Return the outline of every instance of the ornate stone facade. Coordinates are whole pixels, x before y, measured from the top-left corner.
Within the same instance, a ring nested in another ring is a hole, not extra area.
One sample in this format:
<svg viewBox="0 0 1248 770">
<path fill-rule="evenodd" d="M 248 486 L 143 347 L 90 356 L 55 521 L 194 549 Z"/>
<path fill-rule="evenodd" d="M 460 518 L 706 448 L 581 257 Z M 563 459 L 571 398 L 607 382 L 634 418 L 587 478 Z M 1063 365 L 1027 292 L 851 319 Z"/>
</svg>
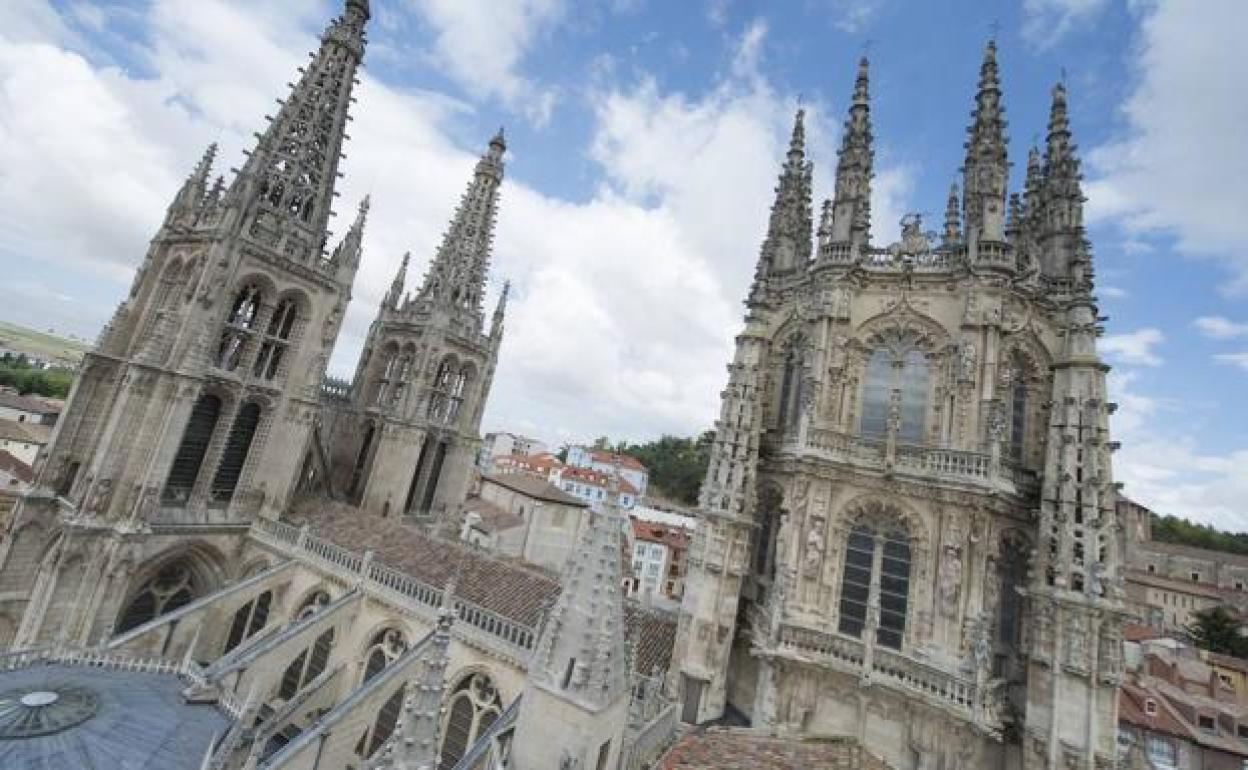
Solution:
<svg viewBox="0 0 1248 770">
<path fill-rule="evenodd" d="M 684 720 L 702 722 L 736 710 L 760 727 L 805 734 L 853 736 L 897 768 L 1098 767 L 1113 765 L 1123 603 L 1121 546 L 1115 515 L 1104 372 L 1094 346 L 1098 327 L 1088 246 L 1083 236 L 1078 164 L 1070 138 L 1063 85 L 1054 88 L 1046 153 L 1031 152 L 1024 197 L 1008 205 L 1004 122 L 994 43 L 985 51 L 967 147 L 961 198 L 951 190 L 942 235 L 925 232 L 919 214 L 903 218 L 901 241 L 882 248 L 869 243 L 869 202 L 872 156 L 867 61 L 861 61 L 836 169 L 835 189 L 811 244 L 810 164 L 805 160 L 803 114 L 798 114 L 722 403 L 700 508 L 669 684 L 682 695 Z"/>
</svg>

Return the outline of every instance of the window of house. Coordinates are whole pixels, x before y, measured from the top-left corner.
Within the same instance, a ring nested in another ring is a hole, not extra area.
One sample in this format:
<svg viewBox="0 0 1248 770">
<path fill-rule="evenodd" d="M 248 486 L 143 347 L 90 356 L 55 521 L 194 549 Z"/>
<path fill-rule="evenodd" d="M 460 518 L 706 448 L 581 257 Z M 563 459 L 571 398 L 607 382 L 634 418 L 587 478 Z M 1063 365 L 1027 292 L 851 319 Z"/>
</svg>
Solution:
<svg viewBox="0 0 1248 770">
<path fill-rule="evenodd" d="M 1197 572 L 1192 572 L 1191 575 L 1191 580 L 1194 582 L 1199 582 L 1200 580 L 1200 574 Z"/>
<path fill-rule="evenodd" d="M 1170 769 L 1176 767 L 1177 759 L 1177 748 L 1172 740 L 1164 736 L 1154 734 L 1149 736 L 1146 743 L 1148 759 L 1158 768 Z"/>
<path fill-rule="evenodd" d="M 1147 698 L 1145 702 L 1145 714 L 1152 716 L 1157 714 L 1157 702 L 1152 698 Z"/>
<path fill-rule="evenodd" d="M 1237 734 L 1240 739 L 1248 740 L 1248 724 L 1241 724 L 1243 723 L 1237 725 Z"/>
<path fill-rule="evenodd" d="M 1150 573 L 1155 573 L 1156 569 L 1154 564 L 1148 564 L 1147 567 L 1147 571 Z"/>
<path fill-rule="evenodd" d="M 1198 718 L 1198 722 L 1200 729 L 1210 732 L 1216 732 L 1216 721 L 1212 716 L 1200 715 Z"/>
</svg>

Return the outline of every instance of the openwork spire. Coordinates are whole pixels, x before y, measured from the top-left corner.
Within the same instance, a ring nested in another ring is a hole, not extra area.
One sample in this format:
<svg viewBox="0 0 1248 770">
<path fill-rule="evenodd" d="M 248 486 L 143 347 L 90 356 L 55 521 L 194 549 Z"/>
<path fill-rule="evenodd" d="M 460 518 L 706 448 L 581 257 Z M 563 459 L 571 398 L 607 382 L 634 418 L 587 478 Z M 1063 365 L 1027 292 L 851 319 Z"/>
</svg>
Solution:
<svg viewBox="0 0 1248 770">
<path fill-rule="evenodd" d="M 831 244 L 851 244 L 861 249 L 869 244 L 871 179 L 873 174 L 873 137 L 870 119 L 868 79 L 868 61 L 864 56 L 859 62 L 850 110 L 844 127 L 836 172 L 832 217 Z"/>
<path fill-rule="evenodd" d="M 367 1 L 347 0 L 343 14 L 328 25 L 307 67 L 299 69 L 300 77 L 285 101 L 279 100 L 280 110 L 251 153 L 235 185 L 235 193 L 246 210 L 242 224 L 245 236 L 296 261 L 315 262 L 324 248 L 343 142 L 356 72 L 365 50 L 365 26 L 370 14 Z"/>
<path fill-rule="evenodd" d="M 799 109 L 796 114 L 788 150 L 776 189 L 776 199 L 772 206 L 767 235 L 762 245 L 753 288 L 750 297 L 751 301 L 760 300 L 768 277 L 807 267 L 811 257 L 812 212 L 811 193 L 812 165 L 805 157 L 804 109 Z"/>
<path fill-rule="evenodd" d="M 404 704 L 398 744 L 395 748 L 394 770 L 434 770 L 439 764 L 439 734 L 441 723 L 440 712 L 445 686 L 445 673 L 449 657 L 450 631 L 453 620 L 453 609 L 444 603 L 437 624 L 427 644 L 427 651 L 421 661 L 421 670 L 416 680 L 409 685 L 409 691 Z"/>
<path fill-rule="evenodd" d="M 1040 234 L 1045 272 L 1054 276 L 1072 278 L 1080 290 L 1091 290 L 1091 267 L 1089 254 L 1083 231 L 1083 200 L 1080 164 L 1070 130 L 1065 86 L 1059 82 L 1052 89 L 1052 100 L 1041 180 L 1036 185 L 1039 189 L 1038 199 L 1042 217 Z M 1029 182 L 1032 175 L 1029 167 Z"/>
<path fill-rule="evenodd" d="M 488 269 L 497 209 L 498 191 L 504 175 L 503 156 L 507 148 L 501 128 L 489 142 L 488 149 L 478 162 L 471 180 L 424 280 L 418 295 L 419 300 L 452 309 L 460 309 L 475 314 L 479 319 Z"/>
<path fill-rule="evenodd" d="M 563 572 L 561 592 L 544 626 L 529 673 L 532 683 L 559 697 L 571 701 L 591 711 L 600 711 L 627 695 L 628 661 L 621 582 L 620 552 L 625 521 L 618 504 L 618 480 L 613 480 L 607 504 L 599 511 L 588 510 L 589 521 Z"/>
<path fill-rule="evenodd" d="M 966 144 L 966 157 L 964 167 L 964 209 L 967 233 L 977 232 L 980 240 L 1001 241 L 1004 235 L 1004 221 L 1008 172 L 1005 129 L 1007 124 L 1004 118 L 995 41 L 990 39 L 986 47 L 981 67 L 976 102 Z"/>
</svg>

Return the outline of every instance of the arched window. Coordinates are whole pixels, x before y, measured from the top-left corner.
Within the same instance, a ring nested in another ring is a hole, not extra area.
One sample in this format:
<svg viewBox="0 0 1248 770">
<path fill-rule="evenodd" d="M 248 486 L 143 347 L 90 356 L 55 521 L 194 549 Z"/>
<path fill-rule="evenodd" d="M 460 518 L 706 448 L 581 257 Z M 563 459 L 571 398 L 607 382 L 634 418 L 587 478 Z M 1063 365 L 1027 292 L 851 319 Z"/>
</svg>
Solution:
<svg viewBox="0 0 1248 770">
<path fill-rule="evenodd" d="M 905 335 L 874 350 L 867 361 L 860 432 L 865 437 L 882 439 L 888 432 L 894 397 L 898 402 L 897 439 L 912 443 L 922 442 L 926 423 L 930 390 L 930 367 L 926 355 L 916 347 L 913 337 Z"/>
<path fill-rule="evenodd" d="M 500 715 L 502 708 L 501 700 L 493 681 L 486 674 L 476 673 L 464 678 L 452 693 L 446 713 L 439 770 L 451 770 L 478 738 Z"/>
<path fill-rule="evenodd" d="M 356 754 L 364 758 L 371 758 L 385 743 L 393 733 L 398 721 L 406 691 L 405 683 L 385 701 L 380 709 L 374 722 L 362 735 L 356 747 Z"/>
<path fill-rule="evenodd" d="M 237 292 L 221 334 L 216 361 L 216 366 L 227 371 L 235 371 L 243 357 L 249 340 L 254 333 L 261 305 L 262 293 L 256 285 L 247 285 Z"/>
<path fill-rule="evenodd" d="M 457 373 L 452 361 L 448 359 L 441 362 L 436 373 L 433 385 L 433 391 L 430 397 L 427 413 L 428 418 L 437 422 L 449 423 L 451 410 L 451 394 L 453 383 Z"/>
<path fill-rule="evenodd" d="M 332 651 L 334 638 L 334 629 L 330 628 L 320 634 L 310 649 L 305 649 L 289 664 L 282 677 L 277 696 L 285 701 L 290 699 L 325 671 Z"/>
<path fill-rule="evenodd" d="M 265 591 L 257 598 L 248 602 L 238 609 L 235 613 L 223 652 L 228 653 L 244 641 L 263 629 L 267 621 L 273 597 L 272 591 Z"/>
<path fill-rule="evenodd" d="M 376 394 L 372 404 L 378 407 L 385 407 L 391 402 L 393 385 L 398 375 L 399 365 L 399 351 L 393 342 L 384 347 L 381 358 L 381 369 L 376 387 Z"/>
<path fill-rule="evenodd" d="M 212 437 L 220 413 L 221 401 L 216 395 L 205 394 L 200 396 L 193 407 L 176 454 L 171 466 L 162 497 L 166 503 L 185 503 L 193 490 L 207 449 Z"/>
<path fill-rule="evenodd" d="M 1026 432 L 1028 428 L 1028 397 L 1026 361 L 1021 354 L 1014 357 L 1009 368 L 1009 395 L 1010 399 L 1009 424 L 1009 456 L 1020 463 L 1023 459 L 1026 446 Z"/>
<path fill-rule="evenodd" d="M 231 500 L 236 488 L 260 419 L 260 406 L 253 402 L 245 405 L 240 410 L 228 437 L 211 489 L 212 499 L 217 502 L 225 502 Z"/>
<path fill-rule="evenodd" d="M 116 629 L 117 634 L 128 631 L 164 614 L 171 612 L 193 601 L 201 592 L 195 580 L 193 571 L 185 560 L 174 560 L 162 566 L 158 572 L 141 585 L 120 614 Z"/>
<path fill-rule="evenodd" d="M 900 650 L 906 624 L 910 576 L 911 552 L 908 535 L 899 527 L 882 527 L 866 522 L 857 524 L 850 532 L 847 541 L 840 596 L 838 631 L 860 639 L 866 626 L 869 606 L 878 601 L 879 613 L 876 640 L 877 644 Z"/>
<path fill-rule="evenodd" d="M 253 376 L 269 380 L 274 379 L 287 352 L 293 330 L 298 314 L 298 303 L 292 298 L 286 298 L 279 303 L 266 327 L 264 341 L 253 367 Z"/>
<path fill-rule="evenodd" d="M 314 615 L 330 603 L 331 599 L 330 595 L 324 590 L 318 589 L 310 594 L 304 601 L 295 615 L 294 620 L 298 621 Z"/>
<path fill-rule="evenodd" d="M 406 638 L 401 630 L 394 628 L 387 628 L 375 635 L 365 656 L 365 667 L 362 678 L 362 683 L 367 682 L 383 670 L 406 651 L 407 647 Z"/>
</svg>

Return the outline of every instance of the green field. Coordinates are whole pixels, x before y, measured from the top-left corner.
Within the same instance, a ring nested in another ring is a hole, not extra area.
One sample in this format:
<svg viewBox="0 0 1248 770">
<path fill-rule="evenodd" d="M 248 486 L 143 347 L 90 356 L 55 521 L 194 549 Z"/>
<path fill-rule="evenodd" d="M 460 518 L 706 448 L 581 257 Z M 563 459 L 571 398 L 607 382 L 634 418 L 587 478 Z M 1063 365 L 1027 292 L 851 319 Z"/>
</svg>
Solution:
<svg viewBox="0 0 1248 770">
<path fill-rule="evenodd" d="M 91 347 L 90 343 L 72 339 L 52 333 L 39 331 L 6 321 L 0 321 L 0 346 L 30 355 L 49 359 L 69 365 L 73 365 L 80 361 L 84 352 Z"/>
</svg>

